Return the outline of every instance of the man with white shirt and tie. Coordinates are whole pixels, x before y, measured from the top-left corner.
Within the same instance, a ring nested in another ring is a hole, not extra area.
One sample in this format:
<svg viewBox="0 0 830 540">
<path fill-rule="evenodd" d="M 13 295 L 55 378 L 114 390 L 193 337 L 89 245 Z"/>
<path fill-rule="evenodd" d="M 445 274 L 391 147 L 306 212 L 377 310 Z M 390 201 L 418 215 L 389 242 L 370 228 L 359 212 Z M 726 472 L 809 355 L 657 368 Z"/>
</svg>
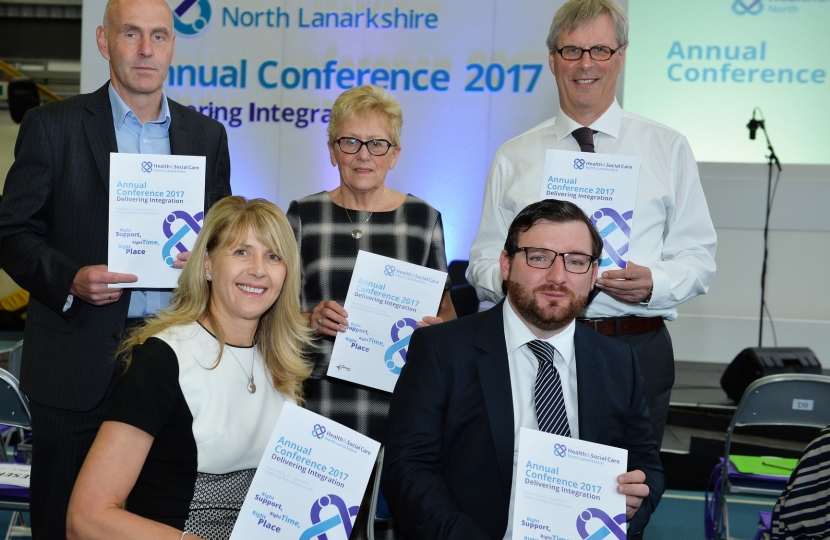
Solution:
<svg viewBox="0 0 830 540">
<path fill-rule="evenodd" d="M 559 110 L 555 116 L 501 146 L 493 160 L 486 184 L 481 222 L 471 249 L 467 278 L 475 287 L 480 299 L 498 302 L 503 296 L 499 260 L 500 247 L 512 218 L 529 203 L 538 200 L 546 150 L 555 149 L 641 157 L 633 222 L 628 243 L 628 263 L 626 269 L 601 272 L 596 284 L 599 292 L 582 314 L 583 322 L 603 334 L 624 341 L 635 349 L 640 360 L 651 421 L 658 444 L 662 441 L 674 377 L 674 358 L 671 339 L 663 321 L 677 319 L 677 306 L 707 291 L 715 271 L 716 235 L 701 186 L 697 166 L 688 142 L 681 134 L 668 127 L 621 109 L 615 98 L 616 80 L 623 68 L 628 40 L 628 22 L 624 10 L 613 0 L 569 0 L 555 14 L 547 41 L 550 68 L 556 79 L 559 97 Z"/>
<path fill-rule="evenodd" d="M 576 322 L 597 277 L 602 240 L 583 211 L 568 201 L 546 200 L 529 205 L 511 222 L 500 258 L 500 270 L 508 297 L 488 311 L 415 331 L 390 406 L 382 488 L 397 523 L 409 539 L 513 539 L 512 528 L 519 430 L 525 427 L 626 449 L 628 453 L 627 473 L 618 476 L 618 492 L 626 495 L 627 538 L 639 539 L 664 490 L 665 480 L 648 414 L 636 354 L 628 345 L 601 335 Z"/>
</svg>

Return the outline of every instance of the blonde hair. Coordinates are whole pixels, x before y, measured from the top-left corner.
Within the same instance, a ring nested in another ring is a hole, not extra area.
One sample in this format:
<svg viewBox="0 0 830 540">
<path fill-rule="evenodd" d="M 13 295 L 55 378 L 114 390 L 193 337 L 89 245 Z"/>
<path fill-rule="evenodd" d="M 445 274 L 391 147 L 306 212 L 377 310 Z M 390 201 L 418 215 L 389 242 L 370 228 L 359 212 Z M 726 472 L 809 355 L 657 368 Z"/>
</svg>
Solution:
<svg viewBox="0 0 830 540">
<path fill-rule="evenodd" d="M 369 85 L 365 85 L 349 89 L 342 93 L 335 101 L 332 107 L 328 130 L 329 144 L 333 143 L 342 124 L 348 118 L 366 118 L 375 114 L 379 115 L 385 122 L 393 143 L 399 147 L 402 124 L 402 111 L 399 102 L 381 87 Z"/>
<path fill-rule="evenodd" d="M 259 241 L 279 256 L 286 268 L 286 275 L 281 292 L 273 305 L 261 316 L 254 340 L 271 375 L 275 389 L 302 403 L 302 382 L 311 374 L 311 366 L 304 356 L 304 347 L 312 343 L 311 332 L 307 322 L 300 312 L 300 294 L 301 280 L 300 257 L 294 234 L 284 213 L 272 203 L 263 199 L 247 200 L 237 195 L 220 199 L 208 213 L 189 259 L 182 272 L 171 300 L 171 307 L 160 311 L 158 316 L 147 319 L 144 325 L 136 328 L 120 346 L 118 354 L 124 356 L 129 367 L 133 347 L 143 343 L 149 338 L 169 328 L 190 324 L 203 318 L 207 319 L 220 345 L 215 367 L 221 361 L 226 342 L 223 330 L 210 309 L 211 284 L 207 280 L 205 265 L 206 256 L 228 249 L 242 240 L 250 228 Z"/>
<path fill-rule="evenodd" d="M 546 44 L 550 51 L 557 47 L 557 43 L 563 30 L 571 32 L 605 14 L 610 16 L 615 27 L 617 46 L 620 47 L 628 43 L 628 34 L 629 28 L 627 16 L 622 7 L 615 0 L 568 0 L 556 13 L 552 22 Z"/>
</svg>

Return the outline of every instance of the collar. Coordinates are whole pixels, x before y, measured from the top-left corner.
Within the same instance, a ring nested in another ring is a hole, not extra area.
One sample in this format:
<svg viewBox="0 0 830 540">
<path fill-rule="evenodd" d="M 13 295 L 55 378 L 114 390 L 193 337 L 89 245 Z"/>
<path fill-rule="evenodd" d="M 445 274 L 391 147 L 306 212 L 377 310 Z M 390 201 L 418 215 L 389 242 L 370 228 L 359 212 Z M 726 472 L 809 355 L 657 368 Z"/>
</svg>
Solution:
<svg viewBox="0 0 830 540">
<path fill-rule="evenodd" d="M 518 316 L 510 304 L 509 299 L 506 299 L 503 305 L 504 329 L 507 352 L 508 356 L 512 354 L 519 348 L 524 346 L 530 341 L 538 339 Z M 576 324 L 575 319 L 561 331 L 553 336 L 544 340 L 558 350 L 567 366 L 574 357 L 574 339 Z"/>
<path fill-rule="evenodd" d="M 609 135 L 614 138 L 618 138 L 620 132 L 622 116 L 622 110 L 615 98 L 610 107 L 595 121 L 589 127 L 596 131 Z M 565 114 L 560 107 L 557 113 L 554 128 L 554 133 L 557 141 L 561 140 L 572 133 L 575 129 L 584 127 Z"/>
<path fill-rule="evenodd" d="M 138 122 L 137 116 L 135 114 L 115 90 L 112 84 L 108 84 L 108 93 L 112 110 L 115 129 L 119 132 L 130 114 Z M 168 101 L 166 97 L 166 93 L 162 90 L 160 115 L 157 120 L 151 122 L 161 124 L 167 122 L 170 116 Z"/>
</svg>

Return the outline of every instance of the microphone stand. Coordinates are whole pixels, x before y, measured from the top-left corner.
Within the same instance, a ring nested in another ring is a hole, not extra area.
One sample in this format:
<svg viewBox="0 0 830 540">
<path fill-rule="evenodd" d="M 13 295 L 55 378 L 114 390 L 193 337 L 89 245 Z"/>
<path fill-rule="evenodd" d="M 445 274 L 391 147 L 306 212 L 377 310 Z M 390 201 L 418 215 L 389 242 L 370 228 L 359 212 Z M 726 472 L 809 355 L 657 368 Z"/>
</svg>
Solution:
<svg viewBox="0 0 830 540">
<path fill-rule="evenodd" d="M 768 239 L 769 225 L 772 203 L 772 187 L 773 165 L 777 166 L 779 174 L 782 170 L 780 162 L 771 144 L 766 130 L 764 120 L 757 121 L 757 126 L 763 130 L 769 152 L 768 158 L 768 178 L 765 220 L 763 238 L 763 257 L 761 279 L 761 296 L 760 307 L 758 347 L 762 347 L 764 313 L 765 305 L 765 292 L 766 276 L 768 256 Z"/>
</svg>

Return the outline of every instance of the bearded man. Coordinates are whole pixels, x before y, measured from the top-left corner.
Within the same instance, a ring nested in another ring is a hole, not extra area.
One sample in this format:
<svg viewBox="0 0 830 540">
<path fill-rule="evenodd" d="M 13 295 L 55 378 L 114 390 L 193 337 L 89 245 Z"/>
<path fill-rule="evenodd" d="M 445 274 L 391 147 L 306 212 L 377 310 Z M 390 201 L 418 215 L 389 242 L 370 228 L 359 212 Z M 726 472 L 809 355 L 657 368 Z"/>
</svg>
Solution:
<svg viewBox="0 0 830 540">
<path fill-rule="evenodd" d="M 619 475 L 617 491 L 625 496 L 629 538 L 642 538 L 643 531 L 666 486 L 645 399 L 636 355 L 629 345 L 603 336 L 574 320 L 584 309 L 596 280 L 603 242 L 582 209 L 567 201 L 544 200 L 525 207 L 511 223 L 499 263 L 507 299 L 485 312 L 416 331 L 411 339 L 406 362 L 395 389 L 390 407 L 382 488 L 398 525 L 411 539 L 511 539 L 519 431 L 523 427 L 555 433 L 628 450 L 627 473 Z"/>
</svg>

